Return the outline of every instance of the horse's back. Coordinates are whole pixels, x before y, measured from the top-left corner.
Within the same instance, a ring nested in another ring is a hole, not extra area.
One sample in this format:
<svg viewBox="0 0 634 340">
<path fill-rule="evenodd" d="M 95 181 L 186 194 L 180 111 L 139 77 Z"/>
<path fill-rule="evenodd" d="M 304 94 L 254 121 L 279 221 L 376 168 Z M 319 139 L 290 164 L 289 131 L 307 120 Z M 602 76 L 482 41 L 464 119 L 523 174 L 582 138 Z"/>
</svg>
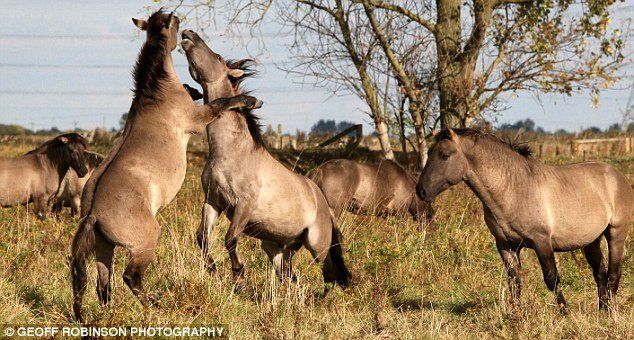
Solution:
<svg viewBox="0 0 634 340">
<path fill-rule="evenodd" d="M 39 167 L 34 155 L 26 155 L 16 158 L 0 157 L 0 206 L 8 206 L 16 204 L 24 204 L 28 202 L 32 195 L 38 194 L 38 191 L 46 191 L 46 182 L 43 177 L 44 175 L 43 169 Z"/>
<path fill-rule="evenodd" d="M 376 210 L 377 212 L 394 213 L 402 212 L 409 204 L 413 195 L 415 195 L 415 183 L 405 169 L 393 161 L 389 160 L 384 160 L 377 164 L 359 164 L 361 171 L 361 183 L 357 192 L 357 198 L 362 204 L 364 209 L 371 210 Z"/>
<path fill-rule="evenodd" d="M 334 209 L 336 215 L 340 215 L 343 209 L 355 195 L 358 189 L 361 178 L 361 173 L 358 164 L 352 160 L 342 159 L 334 159 L 326 162 L 315 169 L 307 175 L 321 190 L 327 201 L 329 206 Z"/>
</svg>

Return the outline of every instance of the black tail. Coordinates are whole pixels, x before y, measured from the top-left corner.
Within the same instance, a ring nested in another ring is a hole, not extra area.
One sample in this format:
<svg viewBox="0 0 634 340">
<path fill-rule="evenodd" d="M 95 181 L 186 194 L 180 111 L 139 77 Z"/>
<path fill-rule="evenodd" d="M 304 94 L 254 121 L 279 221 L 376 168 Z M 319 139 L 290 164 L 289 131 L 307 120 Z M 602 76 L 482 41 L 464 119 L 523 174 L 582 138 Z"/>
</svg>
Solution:
<svg viewBox="0 0 634 340">
<path fill-rule="evenodd" d="M 331 246 L 329 250 L 329 256 L 331 260 L 333 265 L 336 278 L 335 280 L 337 284 L 344 288 L 348 286 L 350 281 L 352 277 L 346 266 L 344 262 L 343 256 L 343 252 L 342 247 L 343 237 L 339 229 L 336 225 L 333 216 L 332 221 L 333 226 L 332 233 Z"/>
<path fill-rule="evenodd" d="M 96 223 L 96 219 L 92 214 L 82 219 L 79 224 L 79 228 L 73 239 L 71 253 L 71 274 L 73 289 L 73 308 L 76 321 L 83 323 L 82 308 L 82 302 L 87 283 L 86 261 L 94 253 L 95 237 L 95 232 L 94 227 Z"/>
</svg>

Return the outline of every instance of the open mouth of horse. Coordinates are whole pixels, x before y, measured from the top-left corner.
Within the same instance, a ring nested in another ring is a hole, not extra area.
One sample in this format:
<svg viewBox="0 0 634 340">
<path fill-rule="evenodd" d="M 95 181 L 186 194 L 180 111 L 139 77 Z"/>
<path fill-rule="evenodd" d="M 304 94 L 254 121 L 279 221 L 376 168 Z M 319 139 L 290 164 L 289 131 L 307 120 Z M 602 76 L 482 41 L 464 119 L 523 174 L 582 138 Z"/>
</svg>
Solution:
<svg viewBox="0 0 634 340">
<path fill-rule="evenodd" d="M 182 32 L 181 36 L 182 40 L 181 45 L 186 51 L 196 45 L 195 44 L 194 42 L 195 38 L 194 32 L 187 30 L 186 30 Z"/>
</svg>

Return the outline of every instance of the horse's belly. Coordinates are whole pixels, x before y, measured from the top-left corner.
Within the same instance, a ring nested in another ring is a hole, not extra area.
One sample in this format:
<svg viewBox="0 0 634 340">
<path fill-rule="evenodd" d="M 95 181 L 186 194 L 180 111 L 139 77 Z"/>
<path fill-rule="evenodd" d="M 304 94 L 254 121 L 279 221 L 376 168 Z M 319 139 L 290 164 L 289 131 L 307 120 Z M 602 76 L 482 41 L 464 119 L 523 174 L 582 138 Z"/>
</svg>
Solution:
<svg viewBox="0 0 634 340">
<path fill-rule="evenodd" d="M 553 230 L 552 238 L 553 248 L 557 251 L 567 251 L 582 248 L 598 238 L 603 233 L 607 227 L 608 223 L 607 217 L 591 216 L 586 216 L 586 219 L 575 219 L 569 223 L 563 223 L 559 225 L 554 225 Z"/>
<path fill-rule="evenodd" d="M 0 205 L 4 207 L 11 206 L 19 204 L 24 204 L 28 203 L 31 197 L 32 191 L 30 185 L 29 186 L 30 181 L 23 179 L 16 181 L 15 178 L 11 180 L 4 178 L 0 179 Z"/>
</svg>

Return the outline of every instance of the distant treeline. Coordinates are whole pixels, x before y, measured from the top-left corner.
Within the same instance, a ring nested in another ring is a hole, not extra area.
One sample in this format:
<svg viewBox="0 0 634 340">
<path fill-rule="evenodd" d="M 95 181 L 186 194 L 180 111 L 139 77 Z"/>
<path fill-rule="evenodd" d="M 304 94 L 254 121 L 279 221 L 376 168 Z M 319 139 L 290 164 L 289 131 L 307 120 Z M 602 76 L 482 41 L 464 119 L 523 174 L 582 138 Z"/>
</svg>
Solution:
<svg viewBox="0 0 634 340">
<path fill-rule="evenodd" d="M 20 125 L 12 124 L 0 124 L 0 135 L 9 136 L 46 136 L 57 135 L 68 132 L 72 131 L 79 132 L 84 132 L 88 130 L 78 129 L 73 130 L 71 129 L 65 130 L 61 130 L 57 127 L 53 127 L 49 129 L 44 129 L 32 130 L 24 127 Z M 114 128 L 112 131 L 116 131 Z"/>
<path fill-rule="evenodd" d="M 537 126 L 533 120 L 529 118 L 523 120 L 519 120 L 514 123 L 504 123 L 496 129 L 504 132 L 517 131 L 521 131 L 529 133 L 544 134 L 566 135 L 570 135 L 574 134 L 579 135 L 610 134 L 618 134 L 623 132 L 634 133 L 634 122 L 629 123 L 626 127 L 618 123 L 613 124 L 604 130 L 597 127 L 589 127 L 584 129 L 580 132 L 578 134 L 574 132 L 570 132 L 564 129 L 559 129 L 552 133 L 548 132 L 541 127 Z"/>
</svg>

